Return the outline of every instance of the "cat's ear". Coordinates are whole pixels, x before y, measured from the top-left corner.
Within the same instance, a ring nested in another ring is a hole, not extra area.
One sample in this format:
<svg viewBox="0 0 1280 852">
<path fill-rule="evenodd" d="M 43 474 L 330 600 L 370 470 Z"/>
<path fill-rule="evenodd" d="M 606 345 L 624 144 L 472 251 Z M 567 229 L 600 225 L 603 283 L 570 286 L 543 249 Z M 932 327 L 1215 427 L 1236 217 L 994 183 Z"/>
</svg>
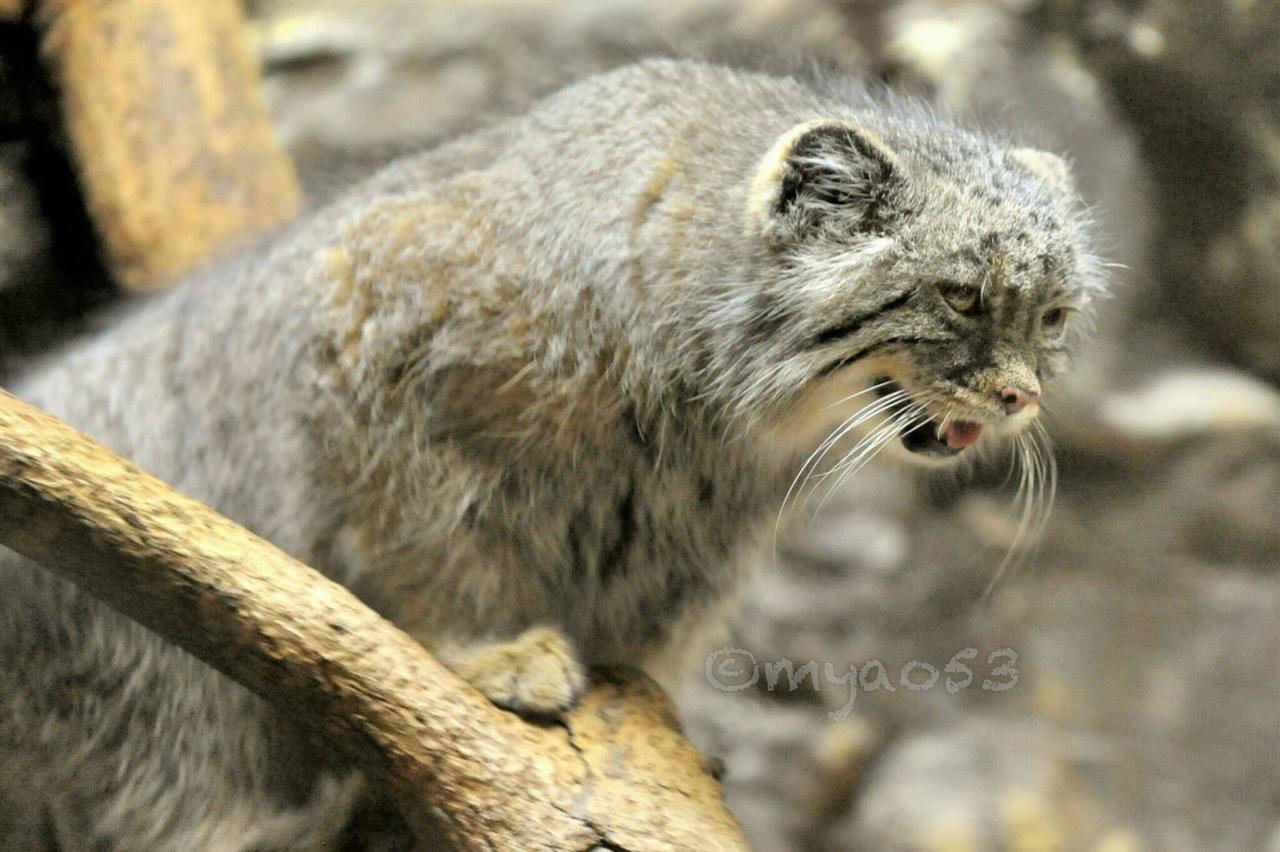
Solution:
<svg viewBox="0 0 1280 852">
<path fill-rule="evenodd" d="M 896 154 L 873 133 L 848 123 L 835 120 L 820 120 L 802 123 L 782 135 L 759 165 L 752 186 L 751 219 L 769 243 L 777 245 L 802 240 L 831 225 L 846 233 L 872 232 L 882 229 L 892 214 L 890 202 L 895 188 L 902 180 L 902 169 Z"/>
<path fill-rule="evenodd" d="M 1051 187 L 1065 194 L 1073 194 L 1074 190 L 1069 168 L 1066 162 L 1055 154 L 1032 148 L 1022 148 L 1011 151 L 1012 157 L 1033 174 L 1041 178 Z"/>
</svg>

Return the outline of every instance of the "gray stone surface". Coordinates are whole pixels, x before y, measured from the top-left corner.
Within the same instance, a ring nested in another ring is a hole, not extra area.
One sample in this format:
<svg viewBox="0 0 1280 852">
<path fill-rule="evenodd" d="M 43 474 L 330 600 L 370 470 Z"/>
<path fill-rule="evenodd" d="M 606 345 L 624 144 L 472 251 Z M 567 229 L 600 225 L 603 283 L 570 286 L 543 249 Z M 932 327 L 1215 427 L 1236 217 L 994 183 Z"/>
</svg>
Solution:
<svg viewBox="0 0 1280 852">
<path fill-rule="evenodd" d="M 267 73 L 266 90 L 283 141 L 298 153 L 302 178 L 314 198 L 321 198 L 401 150 L 438 141 L 500 114 L 520 109 L 533 98 L 573 79 L 657 52 L 782 65 L 817 60 L 833 68 L 860 68 L 863 55 L 839 9 L 821 0 L 670 0 L 610 0 L 448 0 L 442 3 L 393 0 L 261 0 L 257 5 L 259 46 Z"/>
<path fill-rule="evenodd" d="M 1224 0 L 1044 0 L 1026 5 L 1033 24 L 1070 43 L 1132 127 L 1152 177 L 1155 246 L 1150 272 L 1166 284 L 1162 309 L 1183 324 L 1186 337 L 1205 353 L 1223 357 L 1274 381 L 1280 379 L 1280 199 L 1280 15 L 1274 3 Z"/>
</svg>

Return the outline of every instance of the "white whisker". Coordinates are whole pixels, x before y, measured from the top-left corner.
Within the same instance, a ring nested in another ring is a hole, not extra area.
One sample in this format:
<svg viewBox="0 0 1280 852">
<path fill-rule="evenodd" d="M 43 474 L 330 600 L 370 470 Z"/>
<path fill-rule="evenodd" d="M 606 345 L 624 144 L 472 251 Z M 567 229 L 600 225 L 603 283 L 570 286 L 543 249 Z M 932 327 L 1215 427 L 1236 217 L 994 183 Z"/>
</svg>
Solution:
<svg viewBox="0 0 1280 852">
<path fill-rule="evenodd" d="M 836 492 L 844 482 L 859 471 L 887 445 L 899 436 L 928 421 L 929 416 L 923 409 L 915 408 L 900 413 L 855 445 L 833 470 L 840 473 L 819 505 L 817 511 L 821 511 L 830 495 Z"/>
<path fill-rule="evenodd" d="M 1043 425 L 1035 420 L 1030 431 L 1017 434 L 1014 440 L 1014 453 L 1020 469 L 1019 484 L 1013 501 L 1017 509 L 1018 523 L 1007 551 L 982 596 L 983 600 L 987 600 L 1006 573 L 1020 558 L 1038 548 L 1047 527 L 1056 493 L 1057 473 L 1056 460 L 1052 451 L 1052 443 Z"/>
<path fill-rule="evenodd" d="M 781 524 L 789 508 L 800 493 L 806 490 L 811 482 L 820 483 L 826 474 L 817 474 L 817 469 L 830 451 L 848 433 L 869 419 L 907 401 L 907 394 L 900 390 L 891 393 L 854 413 L 820 443 L 799 468 L 784 497 L 775 522 L 774 537 L 774 560 L 776 566 Z M 800 507 L 802 512 L 809 499 L 807 495 Z M 854 394 L 846 399 L 851 399 L 859 394 Z"/>
<path fill-rule="evenodd" d="M 906 395 L 894 398 L 891 405 L 878 407 L 873 405 L 859 414 L 837 432 L 824 453 L 822 458 L 850 431 L 870 418 L 887 410 L 904 404 Z M 895 412 L 889 421 L 876 427 L 873 431 L 858 441 L 845 457 L 870 443 L 884 440 L 883 434 L 891 436 L 896 432 L 895 428 L 899 415 Z M 806 480 L 815 482 L 815 488 L 809 490 L 800 506 L 801 512 L 806 508 L 818 484 L 822 484 L 827 479 L 841 471 L 844 458 L 829 469 L 818 472 L 815 467 Z M 829 485 L 819 508 L 824 505 L 834 488 Z"/>
<path fill-rule="evenodd" d="M 865 389 L 845 397 L 830 404 L 826 408 L 831 408 L 854 399 L 867 393 L 875 391 L 893 384 L 891 380 L 881 382 L 877 383 Z M 893 393 L 905 393 L 902 391 L 896 391 Z"/>
</svg>

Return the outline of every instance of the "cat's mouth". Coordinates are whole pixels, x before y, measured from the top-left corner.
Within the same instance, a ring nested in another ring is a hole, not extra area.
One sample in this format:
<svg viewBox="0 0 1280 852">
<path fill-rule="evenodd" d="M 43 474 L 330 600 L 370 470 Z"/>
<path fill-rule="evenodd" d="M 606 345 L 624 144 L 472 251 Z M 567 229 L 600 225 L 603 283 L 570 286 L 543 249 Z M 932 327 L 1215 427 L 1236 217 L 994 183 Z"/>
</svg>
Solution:
<svg viewBox="0 0 1280 852">
<path fill-rule="evenodd" d="M 983 431 L 983 423 L 954 418 L 946 419 L 935 417 L 901 431 L 899 438 L 903 446 L 911 452 L 929 456 L 940 457 L 955 456 L 978 441 Z M 882 398 L 904 391 L 902 386 L 887 377 L 881 377 L 875 380 L 876 394 Z"/>
</svg>

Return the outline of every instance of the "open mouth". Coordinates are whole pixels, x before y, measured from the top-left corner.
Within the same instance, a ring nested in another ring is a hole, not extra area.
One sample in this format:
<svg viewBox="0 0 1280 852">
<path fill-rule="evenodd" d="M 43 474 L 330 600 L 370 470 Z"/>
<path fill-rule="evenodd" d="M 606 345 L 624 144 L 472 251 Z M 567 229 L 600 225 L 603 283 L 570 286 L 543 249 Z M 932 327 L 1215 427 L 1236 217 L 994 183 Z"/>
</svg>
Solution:
<svg viewBox="0 0 1280 852">
<path fill-rule="evenodd" d="M 984 426 L 980 423 L 952 418 L 945 423 L 939 418 L 934 418 L 901 431 L 900 439 L 904 447 L 911 452 L 932 456 L 943 457 L 956 455 L 979 440 Z M 883 398 L 903 390 L 899 384 L 886 377 L 876 378 L 877 394 Z"/>
</svg>

